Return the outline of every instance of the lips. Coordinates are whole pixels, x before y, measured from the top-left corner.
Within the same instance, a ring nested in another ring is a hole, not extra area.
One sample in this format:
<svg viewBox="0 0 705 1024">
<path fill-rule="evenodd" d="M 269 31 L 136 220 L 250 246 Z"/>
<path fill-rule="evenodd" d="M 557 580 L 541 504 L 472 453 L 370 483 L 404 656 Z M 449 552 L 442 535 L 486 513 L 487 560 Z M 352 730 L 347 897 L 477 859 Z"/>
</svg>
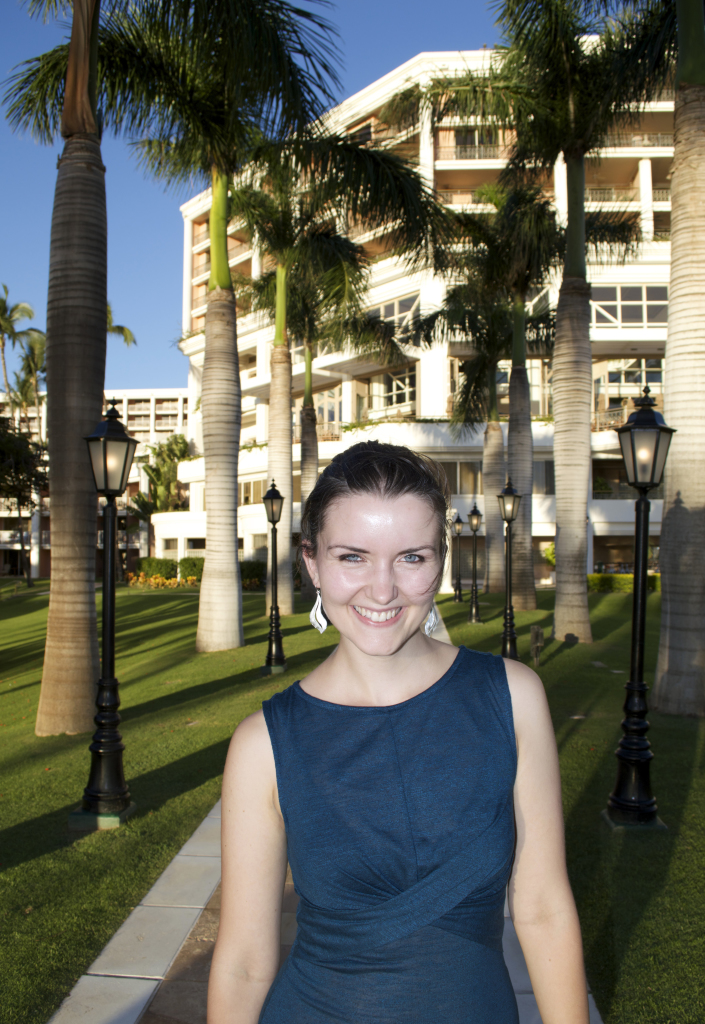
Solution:
<svg viewBox="0 0 705 1024">
<path fill-rule="evenodd" d="M 401 611 L 401 607 L 396 608 L 383 611 L 376 611 L 365 608 L 361 606 L 353 605 L 354 610 L 361 616 L 373 622 L 377 622 L 381 623 L 389 621 L 397 617 Z"/>
</svg>

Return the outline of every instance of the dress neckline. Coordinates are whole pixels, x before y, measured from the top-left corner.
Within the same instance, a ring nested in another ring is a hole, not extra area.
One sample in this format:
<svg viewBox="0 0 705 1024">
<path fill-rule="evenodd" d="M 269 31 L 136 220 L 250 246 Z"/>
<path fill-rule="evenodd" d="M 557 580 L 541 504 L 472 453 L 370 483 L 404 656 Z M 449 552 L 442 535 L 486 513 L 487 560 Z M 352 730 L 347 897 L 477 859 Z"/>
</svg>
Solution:
<svg viewBox="0 0 705 1024">
<path fill-rule="evenodd" d="M 376 706 L 338 704 L 321 699 L 309 694 L 303 690 L 298 679 L 293 684 L 293 689 L 296 694 L 312 704 L 328 709 L 346 712 L 365 713 L 386 713 L 405 708 L 432 695 L 448 683 L 457 670 L 462 656 L 466 649 L 464 646 L 460 646 L 453 662 L 443 675 L 424 690 L 414 696 L 396 704 Z"/>
</svg>

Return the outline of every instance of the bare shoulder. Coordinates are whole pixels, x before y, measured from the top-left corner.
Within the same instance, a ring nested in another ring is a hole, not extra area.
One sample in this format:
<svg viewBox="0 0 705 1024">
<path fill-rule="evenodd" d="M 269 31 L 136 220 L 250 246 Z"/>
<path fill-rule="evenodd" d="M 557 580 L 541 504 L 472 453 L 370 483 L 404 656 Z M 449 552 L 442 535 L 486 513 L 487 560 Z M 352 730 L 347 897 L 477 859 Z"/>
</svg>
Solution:
<svg viewBox="0 0 705 1024">
<path fill-rule="evenodd" d="M 537 674 L 523 663 L 508 659 L 504 659 L 512 705 L 515 729 L 518 739 L 525 739 L 529 734 L 538 737 L 553 736 L 553 732 L 550 713 L 543 683 Z"/>
<path fill-rule="evenodd" d="M 258 770 L 274 768 L 273 755 L 269 734 L 263 712 L 259 710 L 244 719 L 237 727 L 230 742 L 226 765 L 226 775 L 234 770 L 241 771 L 250 769 Z"/>
</svg>

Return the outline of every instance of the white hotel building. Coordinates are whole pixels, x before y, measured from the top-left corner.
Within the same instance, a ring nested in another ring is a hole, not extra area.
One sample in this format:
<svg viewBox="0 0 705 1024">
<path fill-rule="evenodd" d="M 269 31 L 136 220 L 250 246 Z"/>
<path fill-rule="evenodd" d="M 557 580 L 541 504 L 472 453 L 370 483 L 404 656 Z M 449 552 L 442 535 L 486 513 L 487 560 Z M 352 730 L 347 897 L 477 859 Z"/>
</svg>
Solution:
<svg viewBox="0 0 705 1024">
<path fill-rule="evenodd" d="M 640 212 L 643 240 L 637 258 L 625 264 L 589 265 L 593 289 L 591 338 L 594 358 L 593 487 L 589 503 L 589 569 L 632 561 L 633 493 L 625 484 L 614 426 L 625 418 L 629 401 L 647 382 L 658 400 L 662 392 L 662 361 L 666 342 L 670 251 L 670 171 L 673 154 L 673 99 L 649 104 L 638 125 L 610 138 L 601 154 L 586 165 L 587 206 Z M 451 484 L 454 506 L 465 519 L 475 499 L 483 510 L 481 471 L 483 429 L 472 431 L 459 443 L 452 441 L 447 422 L 462 360 L 472 354 L 469 344 L 451 343 L 416 352 L 406 367 L 389 372 L 382 366 L 348 353 L 323 353 L 313 362 L 321 470 L 340 450 L 360 440 L 375 438 L 408 445 L 443 462 Z M 482 70 L 488 51 L 422 53 L 340 104 L 329 114 L 332 128 L 387 146 L 415 161 L 428 184 L 452 207 L 482 209 L 475 199 L 478 186 L 496 179 L 507 159 L 503 136 L 480 124 L 449 120 L 434 127 L 428 119 L 412 129 L 395 132 L 379 121 L 379 111 L 400 89 L 443 75 Z M 267 480 L 268 405 L 273 324 L 253 313 L 238 318 L 238 342 L 243 396 L 238 525 L 241 558 L 264 557 L 268 527 L 261 499 Z M 209 189 L 184 204 L 183 331 L 182 351 L 189 358 L 188 393 L 168 399 L 178 404 L 176 429 L 184 430 L 195 456 L 202 452 L 200 386 L 204 354 L 203 329 L 210 259 L 208 217 L 211 199 Z M 540 555 L 555 535 L 550 361 L 531 358 L 528 365 L 531 384 L 535 469 L 532 501 L 536 578 L 548 582 L 551 571 Z M 420 310 L 429 311 L 441 303 L 446 285 L 429 272 L 411 273 L 389 251 L 383 231 L 354 235 L 373 260 L 369 305 L 400 324 Z M 203 458 L 180 465 L 179 478 L 190 490 L 190 511 L 154 515 L 153 555 L 180 558 L 189 553 L 204 553 L 207 542 Z M 229 226 L 230 266 L 241 274 L 258 276 L 263 261 L 240 223 Z M 304 366 L 301 353 L 293 351 L 294 493 L 294 536 L 300 514 L 300 445 L 297 441 Z M 567 207 L 565 166 L 559 161 L 544 185 L 564 219 Z M 499 376 L 500 413 L 506 414 L 509 364 L 502 364 Z M 663 503 L 657 497 L 652 504 L 652 544 L 657 547 Z M 461 546 L 464 576 L 468 573 L 470 537 Z M 131 431 L 137 428 L 128 406 L 126 424 Z M 149 398 L 152 418 L 161 392 Z M 555 305 L 559 281 L 548 290 Z M 150 417 L 150 437 L 159 430 Z M 484 561 L 484 541 L 480 535 L 480 556 Z"/>
</svg>

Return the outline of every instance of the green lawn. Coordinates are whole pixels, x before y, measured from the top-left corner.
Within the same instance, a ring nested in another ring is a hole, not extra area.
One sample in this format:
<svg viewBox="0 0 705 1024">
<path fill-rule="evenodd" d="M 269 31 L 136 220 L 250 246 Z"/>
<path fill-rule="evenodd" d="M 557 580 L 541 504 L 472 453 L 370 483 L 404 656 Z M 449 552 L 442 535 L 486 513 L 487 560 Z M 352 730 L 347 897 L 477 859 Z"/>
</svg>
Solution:
<svg viewBox="0 0 705 1024">
<path fill-rule="evenodd" d="M 239 720 L 270 694 L 307 673 L 337 642 L 332 628 L 322 636 L 308 626 L 306 613 L 285 619 L 283 629 L 290 670 L 284 675 L 262 679 L 257 672 L 265 657 L 268 625 L 262 594 L 245 595 L 246 648 L 235 652 L 195 656 L 193 649 L 197 608 L 197 591 L 136 592 L 121 588 L 118 593 L 118 671 L 122 685 L 126 771 L 139 813 L 118 831 L 76 837 L 67 832 L 67 814 L 78 804 L 88 771 L 87 736 L 38 739 L 33 735 L 48 597 L 24 592 L 0 605 L 0 771 L 0 963 L 2 1024 L 42 1024 L 216 801 L 229 736 Z M 610 833 L 598 818 L 614 779 L 623 684 L 627 679 L 630 595 L 596 594 L 590 596 L 596 642 L 591 646 L 546 645 L 541 672 L 550 700 L 561 753 L 570 867 L 584 929 L 589 978 L 606 1024 L 694 1024 L 705 1019 L 703 928 L 705 897 L 702 892 L 705 722 L 651 715 L 655 790 L 669 832 L 648 834 Z M 502 601 L 488 596 L 482 627 L 465 624 L 467 608 L 442 598 L 440 604 L 453 641 L 498 652 Z M 540 611 L 518 614 L 521 656 L 528 657 L 530 623 L 542 622 L 548 632 L 553 595 L 542 593 Z M 649 667 L 655 659 L 660 594 L 649 596 Z"/>
</svg>

